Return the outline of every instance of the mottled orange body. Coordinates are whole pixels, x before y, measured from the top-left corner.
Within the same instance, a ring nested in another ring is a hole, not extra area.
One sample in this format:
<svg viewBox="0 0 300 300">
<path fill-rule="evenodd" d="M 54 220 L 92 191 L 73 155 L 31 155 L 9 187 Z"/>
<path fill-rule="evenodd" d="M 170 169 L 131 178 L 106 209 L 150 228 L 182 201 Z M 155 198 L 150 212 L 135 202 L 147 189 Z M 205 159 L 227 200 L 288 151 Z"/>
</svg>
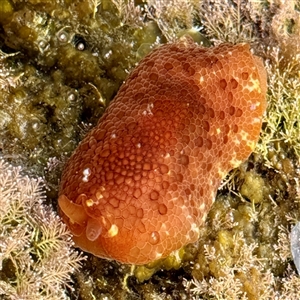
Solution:
<svg viewBox="0 0 300 300">
<path fill-rule="evenodd" d="M 130 75 L 119 91 L 116 97 L 97 125 L 80 144 L 65 167 L 62 179 L 59 200 L 61 215 L 73 233 L 76 245 L 85 250 L 103 258 L 114 259 L 124 263 L 137 264 L 144 264 L 166 256 L 185 245 L 196 241 L 199 236 L 199 227 L 203 222 L 213 202 L 221 180 L 229 170 L 237 166 L 250 155 L 254 148 L 259 136 L 263 114 L 265 110 L 266 75 L 261 61 L 250 53 L 248 45 L 222 45 L 215 48 L 206 49 L 186 40 L 162 46 L 150 53 Z"/>
</svg>

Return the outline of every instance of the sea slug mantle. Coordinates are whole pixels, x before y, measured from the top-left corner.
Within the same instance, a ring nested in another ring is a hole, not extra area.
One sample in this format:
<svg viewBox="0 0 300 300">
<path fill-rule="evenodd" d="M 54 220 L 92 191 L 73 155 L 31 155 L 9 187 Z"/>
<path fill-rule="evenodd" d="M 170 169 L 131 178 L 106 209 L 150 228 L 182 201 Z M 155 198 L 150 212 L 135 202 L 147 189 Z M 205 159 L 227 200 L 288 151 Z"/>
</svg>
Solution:
<svg viewBox="0 0 300 300">
<path fill-rule="evenodd" d="M 237 166 L 248 157 L 253 150 L 258 139 L 261 127 L 262 117 L 266 107 L 266 74 L 261 60 L 250 53 L 249 45 L 243 44 L 234 45 L 224 44 L 214 48 L 203 48 L 188 40 L 178 42 L 161 46 L 146 56 L 132 72 L 95 128 L 91 130 L 75 151 L 68 162 L 63 173 L 58 201 L 62 217 L 74 235 L 75 245 L 100 257 L 117 260 L 121 262 L 140 265 L 168 256 L 171 252 L 197 240 L 199 236 L 199 230 L 213 202 L 221 179 L 233 168 Z"/>
</svg>

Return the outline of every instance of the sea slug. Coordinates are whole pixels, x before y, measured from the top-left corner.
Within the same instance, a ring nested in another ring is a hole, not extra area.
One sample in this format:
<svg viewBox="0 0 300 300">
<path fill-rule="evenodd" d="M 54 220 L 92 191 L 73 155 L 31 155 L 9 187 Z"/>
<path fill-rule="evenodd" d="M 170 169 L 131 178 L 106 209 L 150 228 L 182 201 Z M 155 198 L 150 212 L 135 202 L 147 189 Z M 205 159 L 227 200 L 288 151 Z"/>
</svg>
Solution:
<svg viewBox="0 0 300 300">
<path fill-rule="evenodd" d="M 95 128 L 88 134 L 75 151 L 68 162 L 63 173 L 58 201 L 62 217 L 74 235 L 75 245 L 97 256 L 126 263 L 140 265 L 168 256 L 171 252 L 197 240 L 199 236 L 199 230 L 213 202 L 221 179 L 233 168 L 237 166 L 251 154 L 259 137 L 262 121 L 262 117 L 266 107 L 266 74 L 261 60 L 251 54 L 247 44 L 230 45 L 224 44 L 214 48 L 204 48 L 187 39 L 178 42 L 164 45 L 154 50 L 140 62 L 127 79 Z"/>
</svg>

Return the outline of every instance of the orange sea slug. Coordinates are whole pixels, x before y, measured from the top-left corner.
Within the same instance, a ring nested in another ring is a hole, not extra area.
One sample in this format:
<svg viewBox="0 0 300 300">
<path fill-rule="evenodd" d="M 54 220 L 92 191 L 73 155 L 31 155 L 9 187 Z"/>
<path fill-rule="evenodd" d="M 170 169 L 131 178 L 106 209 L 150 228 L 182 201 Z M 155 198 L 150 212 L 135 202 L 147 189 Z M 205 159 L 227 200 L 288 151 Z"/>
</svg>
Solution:
<svg viewBox="0 0 300 300">
<path fill-rule="evenodd" d="M 199 239 L 199 230 L 214 200 L 220 182 L 227 172 L 238 165 L 248 157 L 254 148 L 259 136 L 264 111 L 266 107 L 266 74 L 261 60 L 250 53 L 248 44 L 232 45 L 224 44 L 214 48 L 203 48 L 188 40 L 160 46 L 144 58 L 122 86 L 117 95 L 96 126 L 79 145 L 66 165 L 62 178 L 60 194 L 58 201 L 62 217 L 74 235 L 75 244 L 84 250 L 101 257 L 132 264 L 144 264 L 169 255 L 173 251 Z"/>
</svg>

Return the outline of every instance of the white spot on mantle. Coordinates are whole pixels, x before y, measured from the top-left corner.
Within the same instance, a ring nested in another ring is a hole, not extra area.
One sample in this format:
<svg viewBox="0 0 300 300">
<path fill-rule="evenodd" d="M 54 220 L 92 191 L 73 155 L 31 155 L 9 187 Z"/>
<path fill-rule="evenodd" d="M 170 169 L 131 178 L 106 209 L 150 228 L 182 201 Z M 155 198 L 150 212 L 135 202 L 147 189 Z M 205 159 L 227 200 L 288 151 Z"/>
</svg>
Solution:
<svg viewBox="0 0 300 300">
<path fill-rule="evenodd" d="M 144 113 L 142 113 L 144 116 L 149 115 L 153 115 L 152 110 L 154 106 L 154 104 L 153 103 L 149 103 L 148 105 L 147 103 L 147 107 L 145 111 L 142 112 Z"/>
<path fill-rule="evenodd" d="M 90 168 L 85 168 L 87 169 L 84 169 L 82 173 L 83 173 L 83 176 L 82 181 L 84 182 L 88 182 L 88 179 L 91 174 L 91 172 Z"/>
</svg>

